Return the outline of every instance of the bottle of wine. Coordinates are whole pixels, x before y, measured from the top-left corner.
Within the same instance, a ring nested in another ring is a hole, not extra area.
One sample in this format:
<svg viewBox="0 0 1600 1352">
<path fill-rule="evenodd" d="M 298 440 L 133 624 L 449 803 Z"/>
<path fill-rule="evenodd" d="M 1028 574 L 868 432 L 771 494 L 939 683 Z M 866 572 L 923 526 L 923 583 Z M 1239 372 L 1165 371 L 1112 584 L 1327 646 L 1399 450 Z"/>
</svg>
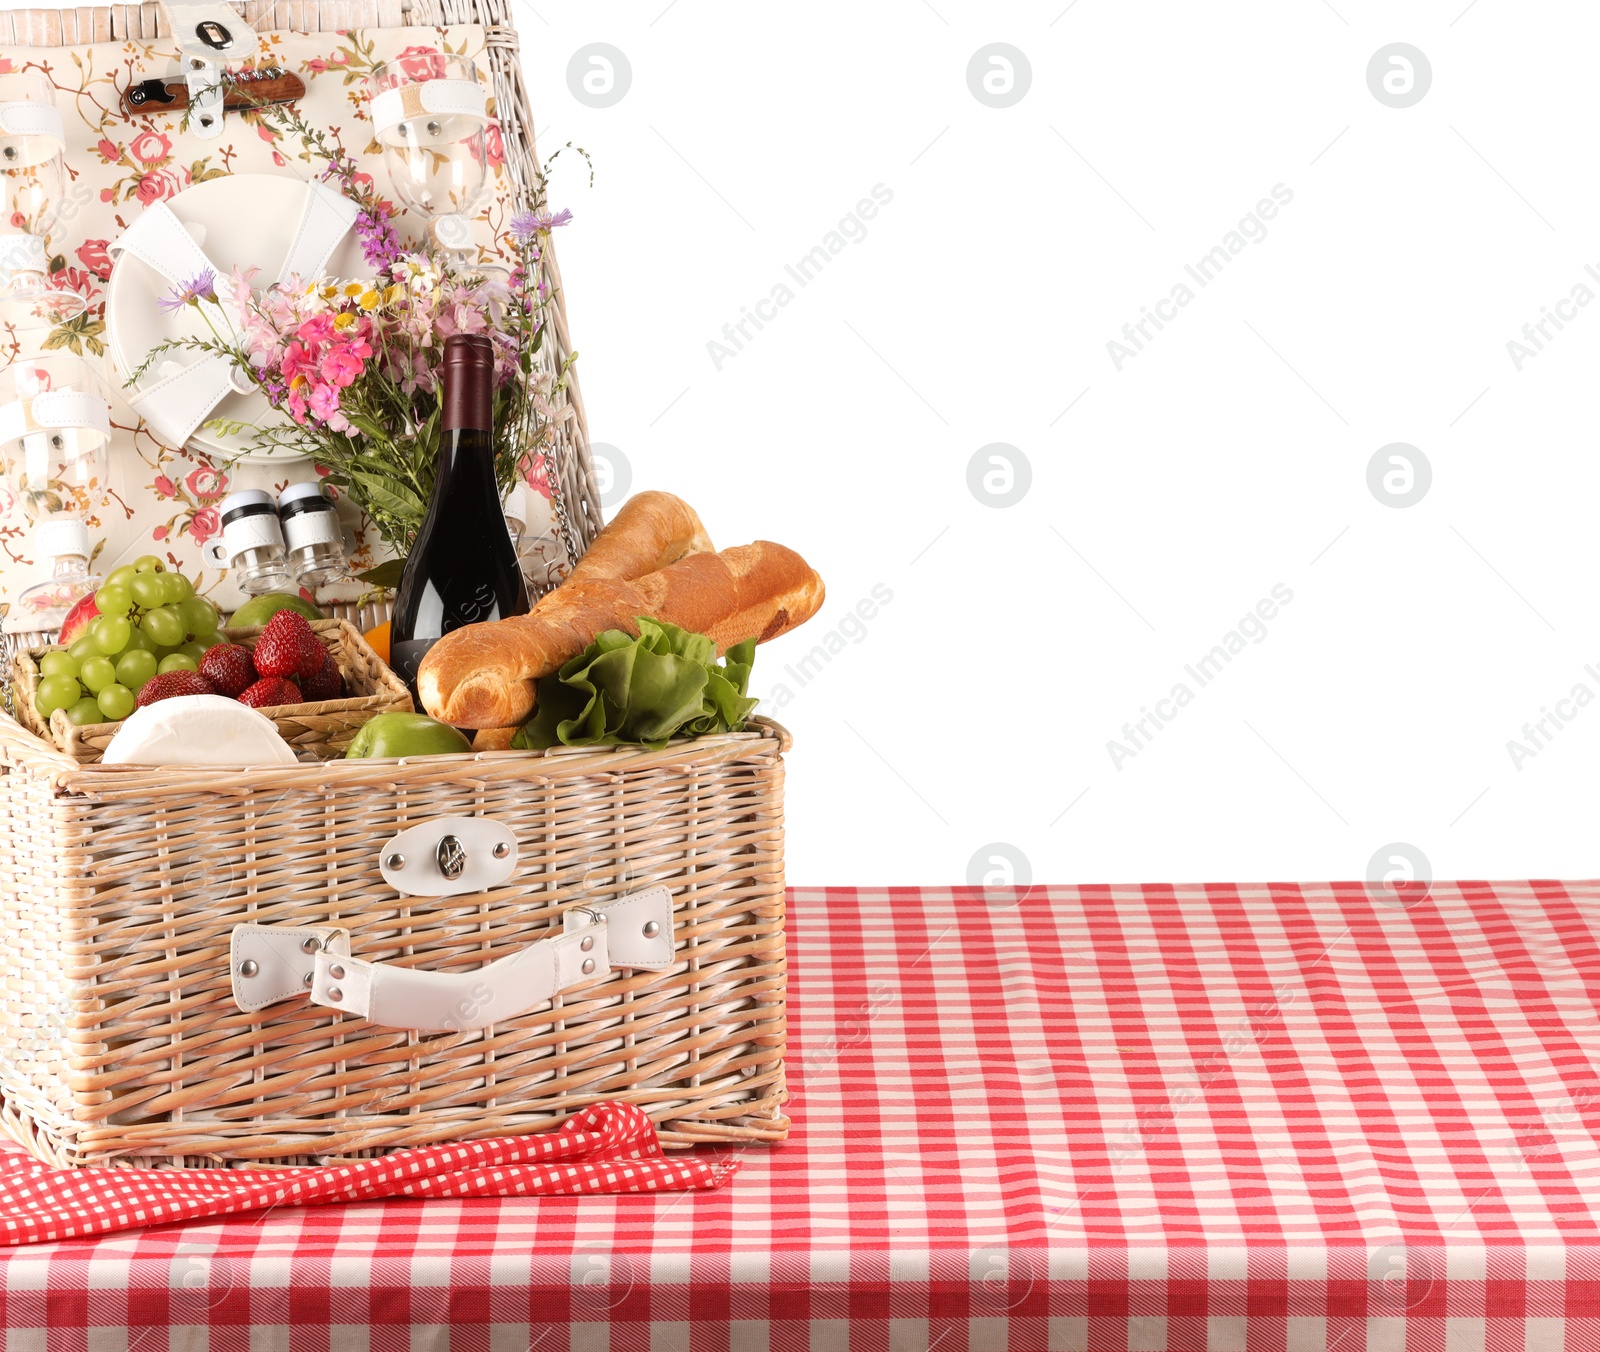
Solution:
<svg viewBox="0 0 1600 1352">
<path fill-rule="evenodd" d="M 417 700 L 416 672 L 425 653 L 443 634 L 459 627 L 524 614 L 530 609 L 527 589 L 509 534 L 496 482 L 493 442 L 494 351 L 488 337 L 456 333 L 446 338 L 441 375 L 441 440 L 436 488 L 405 563 L 392 611 L 391 663 Z"/>
</svg>

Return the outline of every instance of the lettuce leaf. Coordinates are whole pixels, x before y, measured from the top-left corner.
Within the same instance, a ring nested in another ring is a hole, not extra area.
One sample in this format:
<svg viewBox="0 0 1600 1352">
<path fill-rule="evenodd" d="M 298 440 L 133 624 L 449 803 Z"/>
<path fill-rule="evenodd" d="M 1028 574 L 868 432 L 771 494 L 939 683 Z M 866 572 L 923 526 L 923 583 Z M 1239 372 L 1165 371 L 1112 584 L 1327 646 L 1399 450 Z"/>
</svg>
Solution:
<svg viewBox="0 0 1600 1352">
<path fill-rule="evenodd" d="M 748 640 L 729 649 L 719 662 L 712 639 L 647 617 L 637 617 L 638 637 L 616 630 L 603 631 L 583 653 L 564 664 L 557 674 L 539 679 L 535 714 L 511 740 L 517 749 L 542 750 L 555 745 L 573 746 L 639 744 L 658 750 L 673 738 L 739 730 L 759 702 L 746 694 L 754 658 L 755 640 Z"/>
</svg>

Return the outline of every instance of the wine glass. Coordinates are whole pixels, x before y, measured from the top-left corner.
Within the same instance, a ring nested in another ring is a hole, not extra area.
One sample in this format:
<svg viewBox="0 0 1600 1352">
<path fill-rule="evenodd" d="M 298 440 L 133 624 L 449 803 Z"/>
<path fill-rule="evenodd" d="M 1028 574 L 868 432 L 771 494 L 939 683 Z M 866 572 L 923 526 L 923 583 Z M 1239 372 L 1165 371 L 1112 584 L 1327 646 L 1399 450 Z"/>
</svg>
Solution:
<svg viewBox="0 0 1600 1352">
<path fill-rule="evenodd" d="M 66 198 L 66 174 L 63 161 L 64 125 L 50 85 L 41 73 L 25 71 L 0 74 L 0 253 L 0 319 L 17 329 L 48 328 L 84 313 L 88 303 L 79 292 L 50 285 L 48 238 L 53 217 Z"/>
<path fill-rule="evenodd" d="M 13 605 L 13 615 L 29 629 L 59 628 L 57 615 L 100 587 L 101 579 L 90 572 L 87 515 L 107 497 L 110 460 L 109 406 L 100 373 L 83 358 L 68 352 L 49 352 L 19 359 L 0 371 L 0 453 L 4 459 L 7 485 L 33 526 L 38 553 L 54 560 L 53 576 L 25 590 Z"/>
<path fill-rule="evenodd" d="M 475 245 L 471 224 L 490 188 L 487 136 L 487 95 L 472 59 L 441 53 L 414 53 L 380 64 L 366 79 L 374 129 L 395 194 L 405 206 L 426 219 L 431 237 L 460 264 Z"/>
</svg>

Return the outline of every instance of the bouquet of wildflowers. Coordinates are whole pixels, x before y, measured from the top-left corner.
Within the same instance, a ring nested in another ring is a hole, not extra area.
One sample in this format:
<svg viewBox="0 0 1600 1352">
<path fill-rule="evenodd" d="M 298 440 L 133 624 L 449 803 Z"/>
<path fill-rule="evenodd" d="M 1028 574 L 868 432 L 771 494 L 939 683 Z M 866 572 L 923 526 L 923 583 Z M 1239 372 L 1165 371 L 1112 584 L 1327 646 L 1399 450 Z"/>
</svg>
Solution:
<svg viewBox="0 0 1600 1352">
<path fill-rule="evenodd" d="M 208 426 L 234 435 L 250 431 L 258 444 L 309 457 L 366 512 L 385 540 L 401 557 L 407 552 L 433 491 L 438 457 L 440 401 L 436 378 L 445 338 L 457 332 L 486 334 L 496 351 L 495 442 L 497 475 L 503 492 L 519 478 L 548 483 L 555 427 L 567 411 L 556 406 L 571 358 L 556 372 L 541 366 L 538 356 L 554 297 L 541 278 L 541 251 L 553 230 L 569 222 L 572 214 L 547 210 L 542 176 L 534 206 L 511 220 L 512 267 L 507 277 L 474 270 L 452 271 L 437 253 L 404 248 L 388 211 L 349 157 L 327 146 L 320 133 L 290 119 L 289 123 L 329 162 L 323 177 L 338 181 L 361 209 L 356 225 L 371 277 L 296 279 L 262 290 L 253 288 L 254 268 L 219 277 L 208 271 L 182 285 L 160 303 L 172 312 L 194 307 L 210 334 L 158 344 L 132 378 L 135 382 L 168 351 L 183 349 L 219 355 L 230 361 L 289 421 L 262 429 L 214 419 Z"/>
</svg>

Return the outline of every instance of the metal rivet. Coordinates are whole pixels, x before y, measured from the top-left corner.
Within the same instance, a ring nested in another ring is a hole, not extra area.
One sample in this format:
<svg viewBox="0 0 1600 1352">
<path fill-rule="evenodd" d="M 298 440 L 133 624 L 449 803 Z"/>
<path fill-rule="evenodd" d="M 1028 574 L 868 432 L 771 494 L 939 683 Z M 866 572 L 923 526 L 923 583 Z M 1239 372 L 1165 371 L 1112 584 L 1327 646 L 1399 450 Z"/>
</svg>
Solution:
<svg viewBox="0 0 1600 1352">
<path fill-rule="evenodd" d="M 645 924 L 643 928 L 644 937 L 649 938 L 654 938 L 660 933 L 660 927 L 658 922 L 650 921 Z"/>
<path fill-rule="evenodd" d="M 341 965 L 335 964 L 329 967 L 329 974 L 334 980 L 343 979 L 345 972 Z"/>
<path fill-rule="evenodd" d="M 326 993 L 326 997 L 330 1000 L 336 1002 L 342 1000 L 342 990 L 338 987 L 330 987 Z"/>
<path fill-rule="evenodd" d="M 582 951 L 587 952 L 593 948 L 593 936 L 586 936 L 581 940 L 580 947 Z"/>
<path fill-rule="evenodd" d="M 405 867 L 406 861 L 404 856 L 398 853 L 392 853 L 385 859 L 385 866 L 390 869 L 397 871 L 401 870 Z"/>
<path fill-rule="evenodd" d="M 313 984 L 314 976 L 314 972 L 308 972 L 304 974 L 302 981 L 303 986 L 310 988 Z"/>
<path fill-rule="evenodd" d="M 585 959 L 581 965 L 581 972 L 586 975 L 592 973 L 595 968 L 595 961 L 592 959 Z"/>
<path fill-rule="evenodd" d="M 442 128 L 441 124 L 435 120 L 430 120 L 426 125 L 426 129 L 431 136 L 437 136 L 441 134 Z"/>
<path fill-rule="evenodd" d="M 259 965 L 253 960 L 246 960 L 240 964 L 238 969 L 239 975 L 247 978 L 256 976 L 259 971 Z"/>
<path fill-rule="evenodd" d="M 510 852 L 510 847 L 508 843 L 504 842 L 499 842 L 493 848 L 492 853 L 494 858 L 502 859 L 508 856 Z"/>
<path fill-rule="evenodd" d="M 303 942 L 301 946 L 301 950 L 309 954 L 317 952 L 321 947 L 321 941 L 315 936 L 309 936 Z"/>
</svg>

